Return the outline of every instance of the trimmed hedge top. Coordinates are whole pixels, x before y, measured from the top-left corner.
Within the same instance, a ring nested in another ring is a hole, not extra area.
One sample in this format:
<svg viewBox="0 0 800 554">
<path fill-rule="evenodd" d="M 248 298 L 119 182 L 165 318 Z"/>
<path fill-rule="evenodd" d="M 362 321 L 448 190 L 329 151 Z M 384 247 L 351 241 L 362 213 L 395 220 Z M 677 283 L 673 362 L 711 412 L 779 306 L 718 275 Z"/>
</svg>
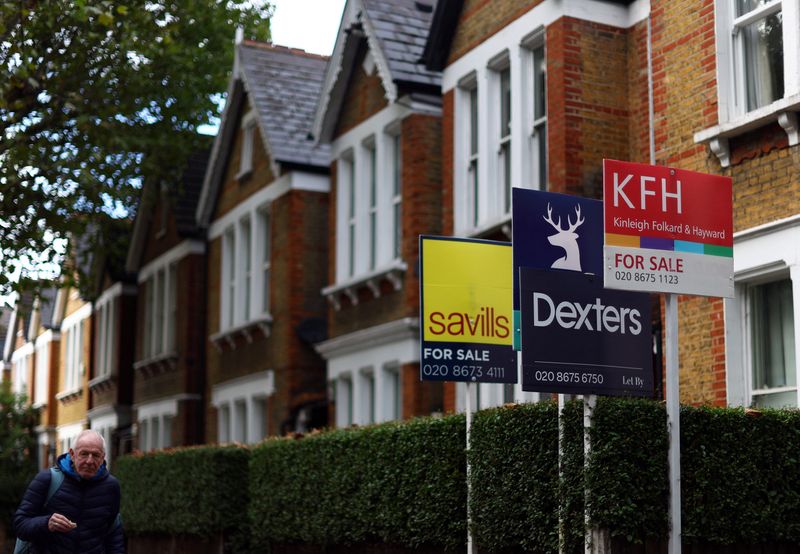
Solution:
<svg viewBox="0 0 800 554">
<path fill-rule="evenodd" d="M 244 545 L 247 539 L 260 552 L 271 543 L 307 543 L 325 546 L 373 542 L 461 550 L 466 540 L 466 468 L 464 415 L 323 432 L 300 439 L 271 439 L 254 448 L 204 447 L 122 458 L 114 468 L 123 488 L 123 518 L 128 532 L 137 533 L 250 536 L 230 544 Z M 665 538 L 668 531 L 667 431 L 664 405 L 648 400 L 600 398 L 591 431 L 592 453 L 584 473 L 582 403 L 568 403 L 561 423 L 563 441 L 559 471 L 559 424 L 556 406 L 550 402 L 479 411 L 474 421 L 471 438 L 472 524 L 477 543 L 485 551 L 557 552 L 559 515 L 565 528 L 565 552 L 583 552 L 584 489 L 588 498 L 591 524 L 632 542 Z M 776 541 L 800 543 L 800 412 L 794 410 L 749 412 L 739 409 L 683 408 L 681 412 L 683 539 L 693 543 L 754 544 Z"/>
</svg>

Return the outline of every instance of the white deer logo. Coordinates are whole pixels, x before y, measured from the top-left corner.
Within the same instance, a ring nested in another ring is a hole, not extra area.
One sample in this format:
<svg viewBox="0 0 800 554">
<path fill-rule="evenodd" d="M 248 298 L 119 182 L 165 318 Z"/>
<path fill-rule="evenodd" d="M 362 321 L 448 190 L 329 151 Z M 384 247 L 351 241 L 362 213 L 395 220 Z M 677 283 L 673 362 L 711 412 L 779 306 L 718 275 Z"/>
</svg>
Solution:
<svg viewBox="0 0 800 554">
<path fill-rule="evenodd" d="M 576 220 L 573 225 L 568 215 L 568 229 L 562 229 L 560 222 L 560 215 L 557 223 L 554 223 L 552 217 L 552 208 L 548 202 L 547 211 L 547 216 L 543 218 L 558 231 L 555 235 L 548 236 L 548 241 L 554 246 L 562 247 L 567 254 L 555 261 L 551 266 L 553 268 L 581 271 L 580 252 L 577 242 L 579 236 L 575 231 L 585 220 L 581 216 L 580 204 L 576 206 Z"/>
</svg>

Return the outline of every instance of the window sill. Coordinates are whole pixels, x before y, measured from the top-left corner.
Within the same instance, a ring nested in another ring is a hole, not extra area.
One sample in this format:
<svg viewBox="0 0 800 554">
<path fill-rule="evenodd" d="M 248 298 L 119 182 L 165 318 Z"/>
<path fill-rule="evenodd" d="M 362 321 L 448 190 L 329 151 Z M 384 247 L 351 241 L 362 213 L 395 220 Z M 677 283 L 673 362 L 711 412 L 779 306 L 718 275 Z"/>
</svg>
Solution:
<svg viewBox="0 0 800 554">
<path fill-rule="evenodd" d="M 107 374 L 105 375 L 99 376 L 89 381 L 89 388 L 91 392 L 96 393 L 102 392 L 111 389 L 116 382 L 116 377 L 112 374 Z"/>
<path fill-rule="evenodd" d="M 499 233 L 501 233 L 507 237 L 510 242 L 512 236 L 511 227 L 511 215 L 505 215 L 478 226 L 468 228 L 464 230 L 463 235 L 473 238 L 481 238 L 493 236 Z"/>
<path fill-rule="evenodd" d="M 133 367 L 137 371 L 143 374 L 145 378 L 172 370 L 177 367 L 177 353 L 173 351 L 158 355 L 135 362 Z"/>
<path fill-rule="evenodd" d="M 219 352 L 223 351 L 225 343 L 231 350 L 236 349 L 237 345 L 237 337 L 243 337 L 248 344 L 252 343 L 254 337 L 253 335 L 258 331 L 266 338 L 270 336 L 271 326 L 273 320 L 270 314 L 266 314 L 262 316 L 236 326 L 228 328 L 209 337 L 212 342 Z"/>
<path fill-rule="evenodd" d="M 65 404 L 73 401 L 83 396 L 83 389 L 80 387 L 59 392 L 56 395 L 56 399 L 60 402 Z"/>
<path fill-rule="evenodd" d="M 402 288 L 403 276 L 407 270 L 407 265 L 401 260 L 395 260 L 387 266 L 362 275 L 322 289 L 322 294 L 338 312 L 341 308 L 341 302 L 343 298 L 347 298 L 351 305 L 358 305 L 358 291 L 362 288 L 368 288 L 375 299 L 381 297 L 380 283 L 384 280 L 390 283 L 395 292 Z"/>
<path fill-rule="evenodd" d="M 786 131 L 790 147 L 800 143 L 800 131 L 797 114 L 800 109 L 800 93 L 781 99 L 769 105 L 750 112 L 743 116 L 733 120 L 695 133 L 694 138 L 695 143 L 707 143 L 712 151 L 719 159 L 722 167 L 730 167 L 730 152 L 729 139 L 739 136 L 777 121 L 780 126 Z"/>
<path fill-rule="evenodd" d="M 235 176 L 234 179 L 241 184 L 250 179 L 252 175 L 252 168 L 248 168 L 240 170 Z"/>
</svg>

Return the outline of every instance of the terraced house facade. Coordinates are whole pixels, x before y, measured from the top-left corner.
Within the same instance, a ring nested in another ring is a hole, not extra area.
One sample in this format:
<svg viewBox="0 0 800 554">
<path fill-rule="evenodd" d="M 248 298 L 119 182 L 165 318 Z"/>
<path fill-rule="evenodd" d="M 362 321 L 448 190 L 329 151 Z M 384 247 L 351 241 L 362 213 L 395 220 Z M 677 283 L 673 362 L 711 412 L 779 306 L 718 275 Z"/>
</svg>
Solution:
<svg viewBox="0 0 800 554">
<path fill-rule="evenodd" d="M 135 355 L 129 393 L 104 360 L 125 351 L 114 292 L 134 291 L 107 279 L 92 306 L 69 292 L 59 293 L 50 325 L 29 329 L 33 304 L 21 302 L 10 319 L 3 359 L 6 375 L 36 402 L 44 401 L 38 379 L 50 384 L 46 404 L 59 408 L 43 418 L 43 427 L 57 431 L 47 444 L 67 443 L 73 431 L 92 424 L 128 425 L 133 447 L 144 450 L 200 442 L 246 442 L 326 424 L 342 427 L 465 409 L 462 387 L 419 382 L 418 236 L 425 233 L 510 241 L 512 186 L 601 198 L 603 158 L 660 164 L 733 178 L 735 298 L 679 297 L 681 399 L 684 403 L 743 406 L 800 406 L 798 343 L 800 323 L 800 0 L 447 0 L 429 1 L 348 0 L 330 60 L 288 48 L 240 40 L 219 135 L 184 197 L 161 206 L 158 194 L 135 226 L 126 272 L 135 275 Z M 472 405 L 483 407 L 542 398 L 517 387 L 481 384 Z M 51 367 L 60 377 L 34 375 L 36 341 L 50 341 Z M 79 368 L 92 360 L 99 365 L 88 374 Z"/>
</svg>

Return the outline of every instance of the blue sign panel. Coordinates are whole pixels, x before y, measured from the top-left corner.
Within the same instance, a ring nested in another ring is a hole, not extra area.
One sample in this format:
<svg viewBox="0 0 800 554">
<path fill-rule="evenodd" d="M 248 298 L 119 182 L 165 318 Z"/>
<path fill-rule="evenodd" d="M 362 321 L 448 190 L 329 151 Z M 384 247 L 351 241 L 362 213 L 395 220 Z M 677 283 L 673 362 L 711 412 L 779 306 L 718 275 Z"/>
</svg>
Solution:
<svg viewBox="0 0 800 554">
<path fill-rule="evenodd" d="M 523 267 L 542 269 L 561 269 L 598 275 L 602 280 L 603 270 L 603 206 L 601 201 L 582 197 L 520 188 L 513 188 L 512 193 L 512 213 L 513 223 L 512 250 L 514 273 L 514 349 L 520 350 L 519 269 Z"/>
<path fill-rule="evenodd" d="M 602 276 L 568 271 L 550 271 L 522 268 L 520 272 L 522 343 L 522 387 L 524 391 L 584 394 L 651 396 L 653 391 L 651 313 L 651 299 L 645 294 L 603 289 Z"/>
</svg>

